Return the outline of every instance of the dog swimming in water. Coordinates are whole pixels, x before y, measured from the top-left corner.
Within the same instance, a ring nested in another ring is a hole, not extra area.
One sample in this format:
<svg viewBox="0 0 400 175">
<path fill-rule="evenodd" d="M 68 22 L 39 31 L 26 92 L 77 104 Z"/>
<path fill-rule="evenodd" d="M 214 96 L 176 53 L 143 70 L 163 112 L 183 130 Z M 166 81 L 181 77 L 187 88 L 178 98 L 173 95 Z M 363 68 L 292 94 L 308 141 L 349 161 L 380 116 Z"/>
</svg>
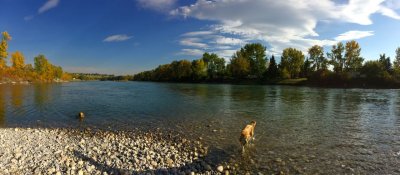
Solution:
<svg viewBox="0 0 400 175">
<path fill-rule="evenodd" d="M 244 152 L 245 148 L 245 146 L 247 146 L 251 140 L 254 140 L 254 131 L 256 124 L 256 122 L 255 121 L 251 121 L 250 124 L 246 125 L 243 129 L 241 133 L 241 135 L 239 139 L 240 142 L 242 146 L 242 152 Z"/>
</svg>

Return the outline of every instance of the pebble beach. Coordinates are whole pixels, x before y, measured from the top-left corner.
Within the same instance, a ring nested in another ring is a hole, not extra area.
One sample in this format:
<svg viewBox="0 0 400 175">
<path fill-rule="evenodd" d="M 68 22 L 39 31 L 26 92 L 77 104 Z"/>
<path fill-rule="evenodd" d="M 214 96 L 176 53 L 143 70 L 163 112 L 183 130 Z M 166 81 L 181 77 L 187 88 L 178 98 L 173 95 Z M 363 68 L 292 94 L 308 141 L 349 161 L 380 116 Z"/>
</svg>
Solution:
<svg viewBox="0 0 400 175">
<path fill-rule="evenodd" d="M 229 166 L 225 165 L 212 165 L 204 159 L 208 152 L 207 147 L 202 145 L 201 141 L 192 141 L 169 133 L 155 132 L 127 131 L 110 131 L 86 129 L 63 129 L 33 128 L 2 128 L 0 131 L 0 174 L 53 174 L 57 175 L 66 174 L 76 174 L 80 175 L 87 174 L 160 174 L 229 174 Z"/>
</svg>

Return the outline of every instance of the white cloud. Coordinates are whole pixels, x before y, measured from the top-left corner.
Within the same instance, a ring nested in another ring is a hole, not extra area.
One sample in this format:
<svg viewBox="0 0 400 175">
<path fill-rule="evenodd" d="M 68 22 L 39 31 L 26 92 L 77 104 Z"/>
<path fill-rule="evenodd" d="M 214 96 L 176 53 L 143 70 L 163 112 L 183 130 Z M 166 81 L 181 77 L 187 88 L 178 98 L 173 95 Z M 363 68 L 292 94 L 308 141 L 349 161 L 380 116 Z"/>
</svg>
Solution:
<svg viewBox="0 0 400 175">
<path fill-rule="evenodd" d="M 150 9 L 158 11 L 167 11 L 173 8 L 174 8 L 175 5 L 177 0 L 137 0 L 138 3 L 141 7 Z"/>
<path fill-rule="evenodd" d="M 220 45 L 225 45 L 229 43 L 234 43 L 238 45 L 241 41 L 245 42 L 254 41 L 268 43 L 268 51 L 271 53 L 278 53 L 287 47 L 295 47 L 301 50 L 305 51 L 314 44 L 325 46 L 333 45 L 339 40 L 343 40 L 350 37 L 343 34 L 333 39 L 322 38 L 316 31 L 317 23 L 352 23 L 362 25 L 369 25 L 373 23 L 370 15 L 379 14 L 395 19 L 400 19 L 399 15 L 394 9 L 400 6 L 397 0 L 351 0 L 341 3 L 331 0 L 320 0 L 316 1 L 306 0 L 288 0 L 284 1 L 268 0 L 198 0 L 190 5 L 180 7 L 169 12 L 172 16 L 181 16 L 185 18 L 195 18 L 201 20 L 213 21 L 215 24 L 209 27 L 212 33 L 202 35 L 203 39 L 207 35 L 217 36 L 218 35 L 225 36 L 225 39 L 221 39 L 217 43 L 215 39 L 213 44 Z M 364 37 L 374 35 L 369 31 L 366 33 L 353 33 L 353 39 L 358 39 Z M 192 36 L 192 31 L 183 35 Z M 216 51 L 222 53 L 223 49 Z M 210 48 L 218 48 L 211 45 Z"/>
<path fill-rule="evenodd" d="M 61 0 L 48 0 L 47 2 L 38 9 L 38 13 L 40 14 L 45 12 L 53 8 L 57 7 L 60 1 Z"/>
<path fill-rule="evenodd" d="M 195 56 L 199 56 L 203 55 L 204 51 L 199 49 L 182 49 L 181 52 L 178 53 L 181 55 Z"/>
<path fill-rule="evenodd" d="M 124 41 L 128 40 L 132 38 L 132 36 L 129 36 L 125 34 L 119 34 L 115 35 L 112 35 L 107 37 L 102 41 L 105 42 L 117 42 Z"/>
<path fill-rule="evenodd" d="M 185 38 L 181 40 L 180 43 L 181 45 L 193 47 L 202 48 L 207 48 L 208 46 L 207 44 L 199 42 L 202 40 L 199 38 Z"/>
<path fill-rule="evenodd" d="M 183 36 L 187 36 L 191 37 L 195 36 L 210 35 L 214 33 L 213 31 L 192 31 L 194 32 L 189 32 L 181 35 Z"/>
<path fill-rule="evenodd" d="M 217 36 L 214 42 L 219 45 L 241 45 L 245 43 L 246 42 L 241 39 L 235 38 L 231 38 L 222 36 L 218 36 L 218 38 Z"/>
<path fill-rule="evenodd" d="M 224 50 L 219 50 L 212 52 L 218 55 L 220 57 L 224 58 L 227 63 L 228 61 L 229 63 L 230 59 L 237 50 L 227 49 L 222 49 Z"/>
<path fill-rule="evenodd" d="M 400 20 L 400 15 L 398 14 L 393 10 L 389 8 L 385 7 L 380 7 L 379 12 L 381 12 L 382 15 L 395 19 Z"/>
<path fill-rule="evenodd" d="M 343 33 L 336 37 L 335 38 L 336 41 L 344 41 L 360 39 L 366 37 L 374 35 L 374 32 L 372 31 L 349 31 L 344 33 Z"/>
</svg>

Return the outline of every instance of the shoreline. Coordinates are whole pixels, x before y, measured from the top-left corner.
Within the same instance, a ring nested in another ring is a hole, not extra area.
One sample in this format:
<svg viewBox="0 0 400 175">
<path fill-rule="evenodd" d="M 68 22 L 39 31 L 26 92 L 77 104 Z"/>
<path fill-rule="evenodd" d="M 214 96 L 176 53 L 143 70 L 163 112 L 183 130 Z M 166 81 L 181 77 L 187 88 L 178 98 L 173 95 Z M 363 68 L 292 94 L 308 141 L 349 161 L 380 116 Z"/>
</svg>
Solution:
<svg viewBox="0 0 400 175">
<path fill-rule="evenodd" d="M 58 83 L 81 82 L 108 82 L 106 81 L 113 82 L 144 82 L 161 83 L 184 84 L 199 84 L 220 85 L 218 84 L 227 85 L 247 85 L 270 86 L 285 86 L 304 87 L 321 88 L 344 89 L 400 89 L 400 85 L 388 85 L 390 86 L 379 85 L 361 84 L 347 83 L 339 84 L 319 83 L 304 81 L 297 83 L 290 83 L 282 82 L 276 83 L 266 83 L 255 81 L 221 82 L 212 82 L 214 81 L 206 82 L 208 81 L 200 82 L 187 82 L 181 81 L 183 82 L 163 81 L 124 81 L 102 80 L 84 80 L 80 81 L 64 81 L 42 82 L 18 81 L 0 81 L 0 85 L 26 85 L 46 83 Z"/>
<path fill-rule="evenodd" d="M 206 160 L 208 151 L 208 147 L 202 145 L 201 141 L 194 141 L 169 133 L 142 131 L 137 130 L 133 131 L 113 131 L 85 129 L 63 128 L 0 128 L 0 135 L 1 145 L 0 156 L 2 159 L 0 162 L 0 174 L 105 174 L 170 174 L 220 174 L 218 173 L 228 174 L 234 172 L 234 168 L 230 169 L 224 161 L 215 166 Z"/>
</svg>

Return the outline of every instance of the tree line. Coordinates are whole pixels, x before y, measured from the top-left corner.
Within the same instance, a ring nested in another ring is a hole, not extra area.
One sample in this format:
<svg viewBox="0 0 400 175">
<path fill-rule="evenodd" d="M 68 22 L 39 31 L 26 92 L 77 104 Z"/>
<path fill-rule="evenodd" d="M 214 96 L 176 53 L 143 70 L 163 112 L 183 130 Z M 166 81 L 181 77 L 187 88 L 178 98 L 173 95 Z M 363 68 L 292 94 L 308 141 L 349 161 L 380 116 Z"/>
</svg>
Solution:
<svg viewBox="0 0 400 175">
<path fill-rule="evenodd" d="M 6 32 L 2 32 L 2 36 L 0 46 L 0 81 L 29 81 L 33 82 L 37 81 L 44 82 L 50 82 L 64 80 L 70 80 L 71 76 L 67 73 L 63 71 L 62 67 L 51 64 L 51 63 L 44 55 L 40 54 L 34 58 L 34 65 L 30 64 L 25 64 L 25 58 L 22 52 L 18 51 L 14 52 L 9 55 L 8 50 L 8 43 L 11 39 L 11 36 Z M 8 65 L 7 59 L 10 59 L 10 65 Z"/>
<path fill-rule="evenodd" d="M 273 54 L 269 59 L 266 55 L 266 47 L 259 43 L 250 43 L 241 48 L 233 55 L 227 64 L 224 59 L 213 53 L 204 53 L 201 58 L 192 61 L 186 60 L 180 60 L 159 66 L 153 70 L 141 72 L 133 76 L 132 80 L 141 81 L 159 81 L 182 82 L 218 82 L 225 81 L 229 82 L 252 81 L 265 84 L 279 84 L 280 80 L 306 78 L 308 83 L 331 86 L 350 86 L 399 85 L 400 75 L 400 47 L 396 51 L 396 56 L 393 63 L 385 54 L 381 54 L 377 60 L 367 61 L 361 56 L 361 48 L 358 42 L 353 40 L 345 43 L 339 42 L 331 47 L 329 51 L 325 53 L 324 48 L 318 45 L 314 45 L 308 49 L 306 55 L 302 51 L 295 48 L 287 48 L 282 51 L 280 64 L 278 64 Z"/>
</svg>

